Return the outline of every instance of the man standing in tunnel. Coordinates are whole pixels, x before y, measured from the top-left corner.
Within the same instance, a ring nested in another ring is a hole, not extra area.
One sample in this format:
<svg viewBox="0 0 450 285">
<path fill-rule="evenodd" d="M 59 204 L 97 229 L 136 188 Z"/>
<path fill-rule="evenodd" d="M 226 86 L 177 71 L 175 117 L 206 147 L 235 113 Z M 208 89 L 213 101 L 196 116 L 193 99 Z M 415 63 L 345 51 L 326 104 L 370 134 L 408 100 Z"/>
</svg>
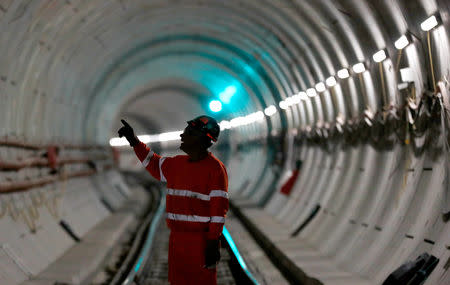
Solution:
<svg viewBox="0 0 450 285">
<path fill-rule="evenodd" d="M 187 122 L 188 124 L 181 136 L 181 142 L 180 148 L 188 155 L 179 155 L 172 157 L 163 157 L 150 150 L 144 143 L 139 141 L 132 128 L 126 121 L 122 120 L 124 126 L 118 130 L 119 137 L 125 136 L 143 165 L 152 176 L 163 182 L 167 182 L 166 207 L 166 221 L 170 230 L 169 247 L 169 281 L 172 285 L 187 284 L 217 284 L 217 278 L 216 266 L 220 258 L 220 238 L 228 209 L 228 178 L 226 169 L 222 162 L 214 156 L 208 150 L 212 143 L 217 141 L 221 128 L 213 118 L 206 116 L 201 116 Z"/>
</svg>

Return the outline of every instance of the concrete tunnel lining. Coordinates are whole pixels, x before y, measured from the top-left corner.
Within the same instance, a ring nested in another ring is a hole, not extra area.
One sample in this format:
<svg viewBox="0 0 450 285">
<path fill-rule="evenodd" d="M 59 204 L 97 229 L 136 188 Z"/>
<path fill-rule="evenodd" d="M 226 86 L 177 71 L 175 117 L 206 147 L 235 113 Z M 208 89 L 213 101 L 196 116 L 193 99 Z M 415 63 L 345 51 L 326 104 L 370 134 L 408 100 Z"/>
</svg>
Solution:
<svg viewBox="0 0 450 285">
<path fill-rule="evenodd" d="M 26 222 L 17 222 L 13 209 L 27 209 L 43 193 L 56 194 L 66 184 L 67 189 L 62 200 L 69 211 L 63 215 L 81 236 L 112 214 L 98 201 L 103 196 L 117 208 L 128 200 L 119 192 L 107 193 L 110 187 L 128 188 L 120 170 L 140 171 L 129 150 L 121 148 L 122 166 L 116 168 L 109 148 L 109 139 L 116 136 L 121 116 L 130 117 L 138 132 L 152 134 L 182 129 L 185 121 L 203 112 L 210 113 L 205 102 L 216 97 L 222 86 L 234 81 L 240 86 L 238 100 L 224 112 L 216 114 L 219 121 L 242 117 L 275 106 L 275 115 L 265 115 L 263 120 L 222 131 L 222 139 L 213 150 L 226 162 L 230 176 L 230 195 L 250 221 L 258 225 L 258 213 L 278 224 L 284 236 L 262 229 L 274 245 L 282 249 L 287 235 L 299 227 L 318 203 L 324 207 L 298 237 L 296 250 L 285 253 L 298 267 L 326 284 L 335 284 L 339 278 L 361 278 L 368 282 L 381 283 L 395 267 L 426 250 L 442 259 L 426 284 L 446 284 L 450 279 L 448 271 L 450 225 L 441 218 L 450 208 L 448 181 L 449 93 L 450 56 L 449 52 L 449 5 L 445 0 L 315 1 L 298 0 L 286 1 L 255 0 L 89 1 L 7 1 L 0 2 L 0 116 L 2 123 L 0 131 L 0 229 L 5 235 L 0 236 L 0 259 L 13 274 L 6 278 L 0 268 L 0 283 L 20 284 L 40 273 L 74 244 L 54 223 L 51 208 L 39 207 L 41 227 L 30 232 Z M 70 177 L 53 181 L 43 155 L 51 145 L 62 145 L 60 156 L 67 159 L 64 169 Z M 277 192 L 291 172 L 297 158 L 305 162 L 292 194 L 288 199 Z M 167 155 L 177 154 L 177 142 L 161 142 L 154 147 Z M 432 14 L 438 18 L 438 26 L 427 32 L 419 25 Z M 326 255 L 343 272 L 325 271 L 321 260 Z M 329 76 L 334 76 L 338 83 L 319 92 L 316 83 L 324 83 Z M 316 94 L 291 105 L 293 97 L 312 88 Z M 400 69 L 409 68 L 411 78 L 404 89 L 398 87 L 403 81 Z M 405 34 L 411 42 L 399 51 L 393 43 Z M 314 245 L 320 254 L 316 256 L 302 250 L 303 242 Z M 388 57 L 378 64 L 371 56 L 383 49 Z M 99 152 L 107 158 L 93 159 L 95 173 L 83 157 L 97 157 Z M 363 63 L 366 70 L 360 74 L 351 70 L 355 63 Z M 345 67 L 350 73 L 349 78 L 339 78 L 336 73 Z M 53 240 L 57 246 L 45 253 L 50 246 L 46 239 Z M 84 213 L 73 221 L 69 216 Z M 19 267 L 11 256 L 20 258 Z M 418 126 L 422 119 L 426 128 Z"/>
</svg>

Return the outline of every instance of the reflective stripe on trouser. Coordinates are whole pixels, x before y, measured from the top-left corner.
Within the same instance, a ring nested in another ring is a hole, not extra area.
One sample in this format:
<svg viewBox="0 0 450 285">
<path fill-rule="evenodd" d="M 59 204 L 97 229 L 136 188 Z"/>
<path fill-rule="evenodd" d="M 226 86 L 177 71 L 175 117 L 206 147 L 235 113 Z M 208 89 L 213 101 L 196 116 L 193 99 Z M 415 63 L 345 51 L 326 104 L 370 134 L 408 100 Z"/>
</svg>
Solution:
<svg viewBox="0 0 450 285">
<path fill-rule="evenodd" d="M 217 273 L 216 269 L 207 269 L 202 267 L 205 265 L 205 259 L 206 237 L 205 233 L 189 232 L 173 232 L 172 230 L 169 240 L 169 281 L 171 285 L 189 285 L 193 284 L 210 285 L 217 285 Z"/>
<path fill-rule="evenodd" d="M 220 216 L 214 216 L 210 217 L 206 216 L 190 215 L 177 214 L 171 213 L 167 213 L 166 211 L 166 218 L 170 220 L 180 221 L 193 222 L 200 222 L 204 223 L 208 222 L 215 223 L 225 223 L 225 218 Z"/>
</svg>

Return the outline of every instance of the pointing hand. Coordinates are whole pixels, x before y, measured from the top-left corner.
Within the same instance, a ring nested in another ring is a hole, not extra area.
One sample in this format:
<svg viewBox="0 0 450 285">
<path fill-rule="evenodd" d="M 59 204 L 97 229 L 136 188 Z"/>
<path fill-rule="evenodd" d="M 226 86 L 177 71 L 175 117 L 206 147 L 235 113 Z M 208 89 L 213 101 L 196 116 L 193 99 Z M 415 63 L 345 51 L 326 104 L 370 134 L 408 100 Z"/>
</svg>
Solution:
<svg viewBox="0 0 450 285">
<path fill-rule="evenodd" d="M 133 128 L 124 120 L 122 119 L 121 121 L 124 126 L 119 129 L 118 132 L 120 138 L 124 136 L 128 141 L 132 147 L 133 147 L 139 143 L 139 141 L 137 137 L 135 136 Z"/>
</svg>

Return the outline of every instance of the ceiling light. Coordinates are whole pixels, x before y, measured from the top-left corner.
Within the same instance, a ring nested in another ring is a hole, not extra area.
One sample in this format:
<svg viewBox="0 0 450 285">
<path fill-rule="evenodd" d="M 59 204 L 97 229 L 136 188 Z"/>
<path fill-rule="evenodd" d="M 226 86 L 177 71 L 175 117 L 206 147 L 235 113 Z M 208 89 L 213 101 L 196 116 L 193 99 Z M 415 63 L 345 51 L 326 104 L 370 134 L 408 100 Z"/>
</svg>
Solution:
<svg viewBox="0 0 450 285">
<path fill-rule="evenodd" d="M 402 35 L 394 44 L 397 49 L 400 50 L 406 47 L 409 43 L 408 37 L 406 35 Z"/>
<path fill-rule="evenodd" d="M 324 92 L 326 89 L 325 84 L 322 82 L 320 82 L 316 84 L 315 87 L 318 93 L 319 92 Z"/>
<path fill-rule="evenodd" d="M 219 97 L 222 102 L 226 104 L 230 103 L 231 98 L 235 95 L 236 91 L 236 87 L 234 86 L 228 86 L 226 89 L 219 94 Z"/>
<path fill-rule="evenodd" d="M 380 50 L 374 54 L 373 55 L 373 60 L 378 63 L 381 62 L 387 58 L 386 54 L 384 50 Z"/>
<path fill-rule="evenodd" d="M 315 89 L 314 88 L 310 88 L 306 90 L 306 92 L 307 96 L 312 97 L 316 96 L 317 94 Z"/>
<path fill-rule="evenodd" d="M 214 112 L 218 112 L 222 110 L 222 105 L 220 101 L 218 100 L 212 100 L 209 104 L 209 106 L 210 110 Z"/>
<path fill-rule="evenodd" d="M 353 66 L 352 68 L 355 73 L 361 73 L 365 71 L 366 70 L 364 64 L 362 63 L 358 63 L 354 65 Z"/>
<path fill-rule="evenodd" d="M 348 78 L 349 76 L 349 74 L 348 69 L 345 68 L 340 70 L 337 73 L 338 77 L 342 79 Z"/>
<path fill-rule="evenodd" d="M 330 87 L 331 87 L 335 86 L 337 82 L 336 81 L 335 77 L 333 76 L 331 76 L 327 78 L 326 81 L 326 85 Z"/>
<path fill-rule="evenodd" d="M 437 19 L 434 15 L 432 16 L 431 16 L 421 23 L 421 29 L 424 31 L 428 31 L 432 29 L 438 25 L 438 23 Z"/>
<path fill-rule="evenodd" d="M 287 109 L 288 107 L 286 102 L 284 101 L 280 101 L 279 103 L 279 107 L 282 109 Z"/>
</svg>

